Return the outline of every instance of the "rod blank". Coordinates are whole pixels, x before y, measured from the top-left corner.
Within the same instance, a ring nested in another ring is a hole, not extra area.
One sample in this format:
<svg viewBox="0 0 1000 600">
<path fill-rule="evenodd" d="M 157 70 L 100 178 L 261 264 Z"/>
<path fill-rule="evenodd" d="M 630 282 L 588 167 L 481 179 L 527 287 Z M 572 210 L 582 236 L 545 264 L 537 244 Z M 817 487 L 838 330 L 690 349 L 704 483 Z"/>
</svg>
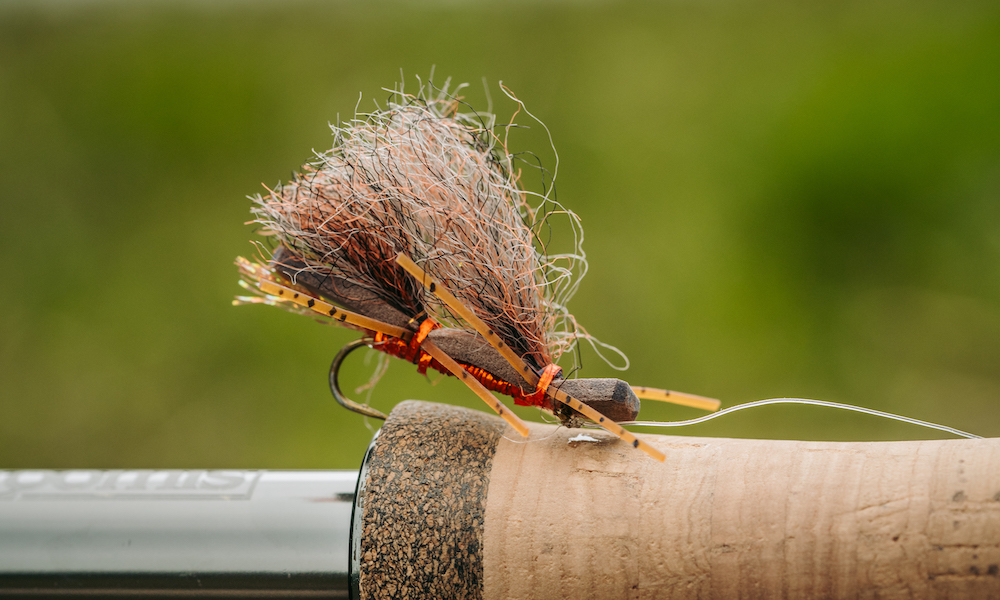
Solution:
<svg viewBox="0 0 1000 600">
<path fill-rule="evenodd" d="M 348 535 L 357 471 L 248 471 L 168 470 L 164 471 L 0 471 L 0 597 L 54 597 L 77 596 L 218 598 L 240 596 L 260 598 L 320 597 L 347 598 Z"/>
</svg>

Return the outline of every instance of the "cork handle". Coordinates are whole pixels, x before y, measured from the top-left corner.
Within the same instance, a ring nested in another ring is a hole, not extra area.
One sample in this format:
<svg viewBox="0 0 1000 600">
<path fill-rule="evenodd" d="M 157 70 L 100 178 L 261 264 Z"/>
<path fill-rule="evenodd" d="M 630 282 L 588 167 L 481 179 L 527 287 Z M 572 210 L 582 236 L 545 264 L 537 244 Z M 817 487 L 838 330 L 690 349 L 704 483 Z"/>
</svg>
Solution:
<svg viewBox="0 0 1000 600">
<path fill-rule="evenodd" d="M 532 424 L 529 441 L 504 433 L 504 423 L 481 412 L 411 401 L 398 406 L 383 429 L 369 460 L 364 499 L 360 589 L 362 598 L 742 598 L 1000 598 L 1000 439 L 861 443 L 809 442 L 642 436 L 668 456 L 659 464 L 603 432 Z"/>
</svg>

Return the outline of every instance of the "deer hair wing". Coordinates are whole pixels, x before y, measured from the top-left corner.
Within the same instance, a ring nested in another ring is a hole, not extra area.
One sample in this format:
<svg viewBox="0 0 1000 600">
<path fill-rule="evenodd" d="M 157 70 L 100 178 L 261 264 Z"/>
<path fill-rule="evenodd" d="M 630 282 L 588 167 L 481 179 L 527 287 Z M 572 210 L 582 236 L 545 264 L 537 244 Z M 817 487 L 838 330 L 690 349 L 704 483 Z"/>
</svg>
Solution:
<svg viewBox="0 0 1000 600">
<path fill-rule="evenodd" d="M 448 93 L 424 86 L 416 96 L 395 92 L 386 108 L 360 115 L 336 127 L 334 148 L 316 155 L 292 180 L 255 199 L 255 220 L 303 261 L 313 278 L 336 278 L 369 291 L 410 318 L 426 312 L 446 326 L 462 327 L 455 315 L 396 264 L 395 257 L 401 252 L 413 258 L 484 320 L 504 341 L 536 369 L 553 362 L 581 337 L 588 337 L 565 307 L 585 268 L 578 217 L 545 195 L 522 190 L 504 141 L 495 134 L 492 115 L 458 112 L 462 104 Z M 538 232 L 554 212 L 569 216 L 576 241 L 574 252 L 549 256 Z M 532 196 L 541 199 L 536 209 L 527 204 Z"/>
</svg>

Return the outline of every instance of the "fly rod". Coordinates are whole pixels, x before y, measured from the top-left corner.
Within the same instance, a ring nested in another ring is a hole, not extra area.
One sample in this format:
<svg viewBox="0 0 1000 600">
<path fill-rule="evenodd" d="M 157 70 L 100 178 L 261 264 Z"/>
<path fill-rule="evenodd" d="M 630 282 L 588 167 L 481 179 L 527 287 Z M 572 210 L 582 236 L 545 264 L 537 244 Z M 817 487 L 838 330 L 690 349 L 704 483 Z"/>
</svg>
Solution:
<svg viewBox="0 0 1000 600">
<path fill-rule="evenodd" d="M 411 401 L 398 404 L 372 442 L 360 471 L 0 471 L 0 598 L 188 598 L 525 599 L 552 600 L 599 599 L 866 598 L 1000 598 L 1000 439 L 965 439 L 894 442 L 814 442 L 637 435 L 666 456 L 665 462 L 652 461 L 609 432 L 532 423 L 525 438 L 499 417 L 454 406 Z"/>
</svg>

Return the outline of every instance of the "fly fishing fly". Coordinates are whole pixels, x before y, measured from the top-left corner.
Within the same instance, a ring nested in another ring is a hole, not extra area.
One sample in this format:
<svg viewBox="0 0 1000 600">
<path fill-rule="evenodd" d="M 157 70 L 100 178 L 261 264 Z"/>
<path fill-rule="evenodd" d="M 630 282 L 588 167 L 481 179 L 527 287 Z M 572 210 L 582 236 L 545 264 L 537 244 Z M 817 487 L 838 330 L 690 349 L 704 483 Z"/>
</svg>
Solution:
<svg viewBox="0 0 1000 600">
<path fill-rule="evenodd" d="M 336 379 L 345 356 L 364 345 L 415 364 L 422 374 L 430 368 L 460 378 L 519 433 L 527 435 L 527 426 L 490 392 L 495 391 L 513 397 L 515 404 L 541 407 L 569 426 L 591 421 L 662 462 L 663 454 L 617 424 L 637 418 L 641 398 L 667 401 L 709 410 L 718 409 L 718 400 L 659 389 L 632 387 L 618 379 L 565 379 L 555 362 L 582 341 L 614 350 L 589 335 L 566 308 L 586 270 L 580 217 L 554 200 L 551 185 L 539 193 L 525 190 L 506 140 L 515 120 L 498 127 L 492 114 L 468 111 L 447 82 L 441 89 L 425 83 L 414 95 L 393 89 L 386 106 L 334 126 L 334 148 L 318 155 L 290 181 L 255 198 L 253 213 L 263 235 L 275 238 L 274 250 L 260 262 L 237 258 L 243 286 L 255 295 L 237 298 L 236 303 L 264 303 L 326 318 L 364 334 L 337 354 L 330 369 L 330 389 L 340 405 L 369 416 L 385 418 L 383 413 L 345 397 Z M 573 248 L 571 252 L 547 253 L 544 233 L 558 219 L 568 222 Z M 516 103 L 515 113 L 533 117 L 505 87 L 503 92 Z"/>
</svg>

